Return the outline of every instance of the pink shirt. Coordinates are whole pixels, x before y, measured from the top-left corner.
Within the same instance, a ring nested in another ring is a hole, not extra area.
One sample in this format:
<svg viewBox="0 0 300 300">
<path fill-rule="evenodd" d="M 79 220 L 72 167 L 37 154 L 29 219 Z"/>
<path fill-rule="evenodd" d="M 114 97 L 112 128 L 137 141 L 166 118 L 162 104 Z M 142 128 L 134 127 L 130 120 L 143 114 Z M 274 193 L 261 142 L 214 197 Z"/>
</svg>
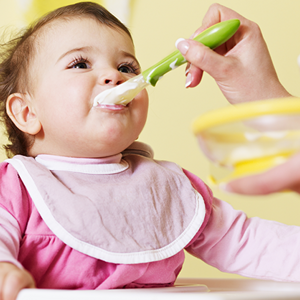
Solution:
<svg viewBox="0 0 300 300">
<path fill-rule="evenodd" d="M 169 286 L 173 284 L 181 269 L 184 259 L 184 250 L 171 257 L 160 261 L 128 265 L 108 263 L 83 254 L 69 247 L 59 240 L 48 228 L 39 214 L 17 173 L 12 166 L 4 162 L 0 166 L 0 260 L 11 262 L 28 270 L 34 277 L 38 288 L 77 289 L 105 289 L 131 287 Z M 228 204 L 212 197 L 211 192 L 199 178 L 189 172 L 185 171 L 194 188 L 202 195 L 205 201 L 206 211 L 205 219 L 199 232 L 185 249 L 192 254 L 224 272 L 231 272 L 250 277 L 275 280 L 300 281 L 300 261 L 299 256 L 300 228 L 295 226 L 289 226 L 270 221 L 253 218 L 248 219 L 244 213 L 235 210 Z"/>
</svg>

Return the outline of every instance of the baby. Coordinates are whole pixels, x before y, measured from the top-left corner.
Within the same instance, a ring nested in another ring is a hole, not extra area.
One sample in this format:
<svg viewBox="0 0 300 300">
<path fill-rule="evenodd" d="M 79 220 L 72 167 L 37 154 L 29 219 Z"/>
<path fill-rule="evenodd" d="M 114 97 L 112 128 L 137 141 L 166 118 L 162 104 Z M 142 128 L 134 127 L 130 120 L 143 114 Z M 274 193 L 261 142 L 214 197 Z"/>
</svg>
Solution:
<svg viewBox="0 0 300 300">
<path fill-rule="evenodd" d="M 129 105 L 93 105 L 94 98 L 101 92 L 117 85 L 140 73 L 140 67 L 135 55 L 133 41 L 127 28 L 104 8 L 95 3 L 83 2 L 57 9 L 41 19 L 18 38 L 9 43 L 0 67 L 1 111 L 10 143 L 5 146 L 9 159 L 0 164 L 0 298 L 4 300 L 15 299 L 20 289 L 31 287 L 61 289 L 101 289 L 169 286 L 174 283 L 184 262 L 184 250 L 222 271 L 255 278 L 290 281 L 300 281 L 300 260 L 299 256 L 300 228 L 256 218 L 247 218 L 245 214 L 235 210 L 228 204 L 213 197 L 211 192 L 199 178 L 171 162 L 154 160 L 151 147 L 135 141 L 145 125 L 148 106 L 147 92 L 143 89 Z"/>
</svg>

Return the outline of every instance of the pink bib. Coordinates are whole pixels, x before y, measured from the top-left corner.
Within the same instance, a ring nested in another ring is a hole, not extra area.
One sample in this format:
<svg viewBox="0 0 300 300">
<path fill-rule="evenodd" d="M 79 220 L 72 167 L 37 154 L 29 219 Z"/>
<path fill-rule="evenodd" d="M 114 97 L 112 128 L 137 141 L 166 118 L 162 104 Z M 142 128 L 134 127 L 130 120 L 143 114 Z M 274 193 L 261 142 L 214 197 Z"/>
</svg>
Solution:
<svg viewBox="0 0 300 300">
<path fill-rule="evenodd" d="M 156 161 L 151 157 L 147 157 L 138 149 L 129 148 L 124 154 L 121 160 L 116 163 L 83 163 L 65 162 L 61 160 L 50 160 L 39 157 L 35 159 L 31 157 L 16 156 L 12 159 L 7 160 L 18 172 L 42 218 L 53 233 L 67 245 L 87 255 L 112 263 L 131 264 L 162 260 L 172 256 L 179 252 L 191 241 L 202 225 L 205 215 L 205 208 L 203 198 L 192 186 L 180 167 L 173 163 L 162 161 Z"/>
</svg>

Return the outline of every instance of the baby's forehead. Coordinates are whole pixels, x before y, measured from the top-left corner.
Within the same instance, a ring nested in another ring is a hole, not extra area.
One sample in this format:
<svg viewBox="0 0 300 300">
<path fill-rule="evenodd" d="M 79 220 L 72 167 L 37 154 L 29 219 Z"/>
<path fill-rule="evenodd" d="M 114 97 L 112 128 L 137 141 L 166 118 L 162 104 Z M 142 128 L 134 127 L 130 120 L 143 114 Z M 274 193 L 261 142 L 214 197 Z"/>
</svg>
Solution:
<svg viewBox="0 0 300 300">
<path fill-rule="evenodd" d="M 124 31 L 120 27 L 104 24 L 95 18 L 90 16 L 84 16 L 79 18 L 78 16 L 72 16 L 70 17 L 61 17 L 54 20 L 46 24 L 36 33 L 35 42 L 37 47 L 49 46 L 49 45 L 61 42 L 63 44 L 65 37 L 71 37 L 75 41 L 79 39 L 83 39 L 90 34 L 90 29 L 97 27 L 97 31 L 106 30 L 110 30 L 114 36 L 119 33 L 123 36 L 133 44 L 132 38 Z"/>
<path fill-rule="evenodd" d="M 74 27 L 74 23 L 75 24 L 79 22 L 89 22 L 92 20 L 89 18 L 83 18 L 80 20 L 76 17 L 69 17 L 67 18 L 63 17 L 59 17 L 61 18 L 54 19 L 47 23 L 39 29 L 36 33 L 36 44 L 38 45 L 42 45 L 43 41 L 46 42 L 51 42 L 52 39 L 68 31 L 70 27 Z M 76 38 L 76 36 L 73 37 Z"/>
</svg>

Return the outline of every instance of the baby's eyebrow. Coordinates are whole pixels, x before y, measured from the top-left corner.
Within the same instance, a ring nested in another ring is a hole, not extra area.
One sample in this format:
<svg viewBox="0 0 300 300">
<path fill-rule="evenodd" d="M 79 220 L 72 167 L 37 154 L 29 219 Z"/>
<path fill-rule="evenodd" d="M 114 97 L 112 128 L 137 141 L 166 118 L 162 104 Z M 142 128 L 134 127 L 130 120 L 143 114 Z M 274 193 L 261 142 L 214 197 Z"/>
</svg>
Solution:
<svg viewBox="0 0 300 300">
<path fill-rule="evenodd" d="M 58 62 L 63 58 L 66 56 L 75 52 L 83 51 L 86 52 L 92 51 L 94 47 L 89 46 L 85 46 L 85 47 L 74 48 L 64 53 L 58 58 L 57 62 Z"/>
<path fill-rule="evenodd" d="M 121 50 L 120 52 L 121 52 L 123 56 L 124 54 L 124 56 L 132 58 L 134 60 L 135 60 L 139 67 L 140 67 L 140 65 L 136 57 L 130 53 L 129 53 L 125 51 Z"/>
</svg>

